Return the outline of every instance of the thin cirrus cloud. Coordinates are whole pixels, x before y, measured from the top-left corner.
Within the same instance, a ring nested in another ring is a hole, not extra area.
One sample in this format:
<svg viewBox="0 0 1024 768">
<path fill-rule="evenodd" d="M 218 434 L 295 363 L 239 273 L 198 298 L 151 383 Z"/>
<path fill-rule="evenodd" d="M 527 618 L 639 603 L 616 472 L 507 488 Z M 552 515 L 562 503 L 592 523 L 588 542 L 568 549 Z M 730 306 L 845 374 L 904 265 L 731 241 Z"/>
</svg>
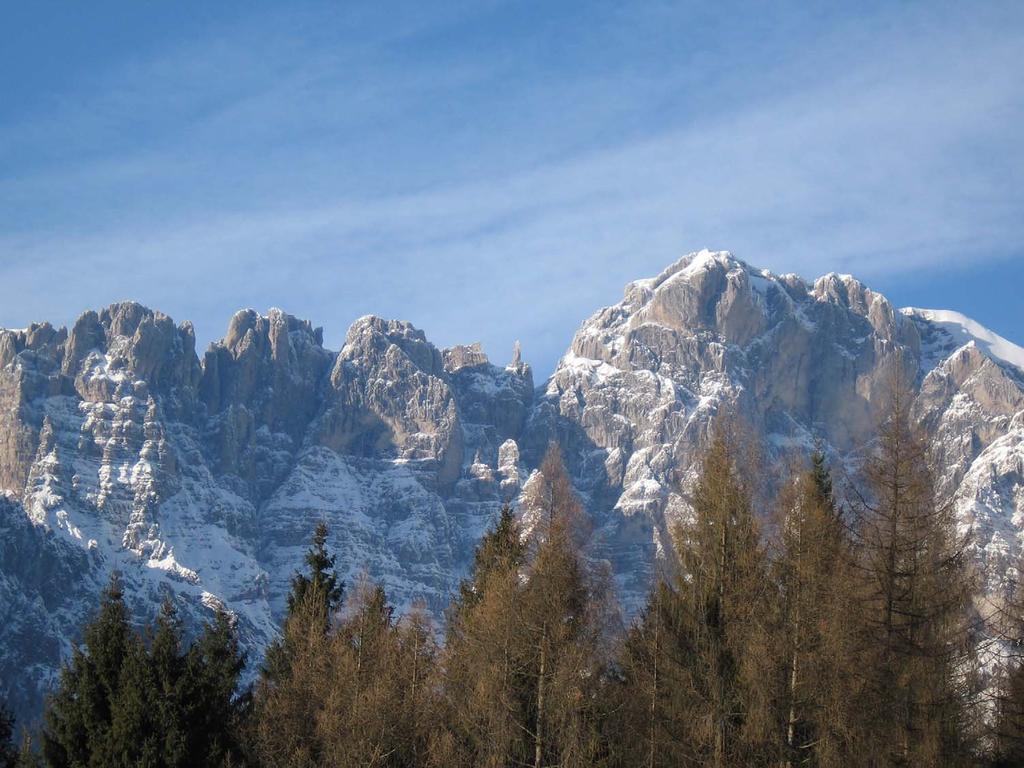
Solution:
<svg viewBox="0 0 1024 768">
<path fill-rule="evenodd" d="M 895 285 L 922 267 L 964 270 L 971 262 L 1019 259 L 1024 224 L 1023 151 L 1014 129 L 1024 115 L 1018 58 L 1024 39 L 1021 27 L 952 12 L 942 17 L 921 13 L 834 20 L 823 33 L 796 18 L 775 26 L 777 34 L 804 34 L 791 43 L 751 38 L 746 54 L 705 46 L 680 64 L 662 52 L 634 66 L 607 68 L 584 42 L 561 67 L 519 61 L 532 44 L 509 42 L 467 56 L 483 11 L 417 18 L 374 37 L 355 27 L 349 45 L 306 39 L 301 26 L 278 38 L 255 20 L 239 38 L 218 34 L 97 77 L 77 100 L 68 96 L 0 127 L 20 155 L 0 152 L 0 162 L 15 170 L 0 181 L 0 271 L 5 288 L 0 323 L 17 326 L 40 317 L 68 323 L 79 309 L 131 296 L 195 323 L 202 341 L 218 338 L 231 311 L 242 306 L 281 306 L 325 326 L 327 341 L 337 348 L 351 319 L 368 312 L 411 319 L 440 345 L 479 340 L 500 361 L 518 338 L 541 373 L 549 371 L 582 318 L 618 297 L 624 282 L 653 274 L 683 252 L 705 246 L 725 248 L 760 266 L 812 275 L 834 268 Z M 649 32 L 677 8 L 662 7 L 640 19 L 609 12 L 580 36 L 628 54 L 630 33 Z M 140 112 L 135 138 L 110 136 Z M 1012 338 L 1019 328 L 996 328 Z"/>
</svg>

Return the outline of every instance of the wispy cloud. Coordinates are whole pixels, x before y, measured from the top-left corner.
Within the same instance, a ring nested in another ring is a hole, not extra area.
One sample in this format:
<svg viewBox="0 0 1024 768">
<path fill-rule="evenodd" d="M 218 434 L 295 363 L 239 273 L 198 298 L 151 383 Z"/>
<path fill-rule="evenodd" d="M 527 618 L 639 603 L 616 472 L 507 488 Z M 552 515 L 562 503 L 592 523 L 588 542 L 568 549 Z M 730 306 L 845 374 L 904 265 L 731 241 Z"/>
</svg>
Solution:
<svg viewBox="0 0 1024 768">
<path fill-rule="evenodd" d="M 181 137 L 162 125 L 127 154 L 108 152 L 89 162 L 19 167 L 0 184 L 0 202 L 25 212 L 51 201 L 63 213 L 50 220 L 0 215 L 0 275 L 6 288 L 0 321 L 18 323 L 42 316 L 65 321 L 80 308 L 130 295 L 196 321 L 202 337 L 214 338 L 234 307 L 281 305 L 327 326 L 327 339 L 337 346 L 350 319 L 367 312 L 409 317 L 441 344 L 480 339 L 498 357 L 523 337 L 528 357 L 548 369 L 584 316 L 616 298 L 623 282 L 654 273 L 683 251 L 706 246 L 727 248 L 756 264 L 810 274 L 836 268 L 870 277 L 930 265 L 962 266 L 971 259 L 1002 258 L 1019 248 L 1024 232 L 1024 150 L 1017 136 L 1024 112 L 1019 60 L 1024 28 L 951 11 L 943 18 L 908 12 L 844 21 L 817 39 L 804 24 L 785 58 L 758 67 L 727 50 L 695 55 L 686 71 L 667 58 L 663 74 L 642 66 L 613 75 L 602 69 L 518 80 L 509 73 L 514 50 L 468 56 L 410 54 L 408 48 L 436 49 L 463 17 L 412 20 L 400 33 L 356 41 L 340 53 L 300 37 L 267 51 L 237 50 L 238 40 L 215 37 L 95 84 L 100 116 L 69 105 L 0 132 L 33 147 L 37 123 L 48 142 L 82 124 L 101 133 L 123 122 L 134 106 L 178 116 Z M 617 37 L 649 31 L 659 20 L 613 17 Z M 504 86 L 526 114 L 511 117 L 488 89 Z M 145 88 L 169 81 L 171 103 Z M 510 125 L 479 125 L 487 115 L 509 116 Z M 552 125 L 563 115 L 573 131 Z"/>
</svg>

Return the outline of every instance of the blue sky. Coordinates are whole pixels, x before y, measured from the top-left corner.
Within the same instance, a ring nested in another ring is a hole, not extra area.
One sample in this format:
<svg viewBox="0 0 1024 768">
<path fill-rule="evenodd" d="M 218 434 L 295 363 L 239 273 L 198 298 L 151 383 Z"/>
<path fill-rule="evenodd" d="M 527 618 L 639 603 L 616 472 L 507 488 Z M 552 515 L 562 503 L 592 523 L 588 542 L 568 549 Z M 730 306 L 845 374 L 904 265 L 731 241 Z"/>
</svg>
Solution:
<svg viewBox="0 0 1024 768">
<path fill-rule="evenodd" d="M 351 320 L 368 313 L 410 319 L 440 345 L 481 340 L 494 361 L 505 362 L 517 337 L 541 376 L 549 372 L 582 319 L 618 299 L 626 281 L 655 274 L 682 254 L 703 247 L 729 250 L 752 264 L 811 277 L 832 270 L 856 274 L 895 302 L 959 310 L 1018 343 L 1024 342 L 1024 128 L 1024 6 L 1020 3 L 804 3 L 541 2 L 401 3 L 3 3 L 0 58 L 0 326 L 20 327 L 35 319 L 67 324 L 84 309 L 131 297 L 195 325 L 202 345 L 221 336 L 234 309 L 279 306 L 324 327 L 327 344 L 337 349 Z"/>
</svg>

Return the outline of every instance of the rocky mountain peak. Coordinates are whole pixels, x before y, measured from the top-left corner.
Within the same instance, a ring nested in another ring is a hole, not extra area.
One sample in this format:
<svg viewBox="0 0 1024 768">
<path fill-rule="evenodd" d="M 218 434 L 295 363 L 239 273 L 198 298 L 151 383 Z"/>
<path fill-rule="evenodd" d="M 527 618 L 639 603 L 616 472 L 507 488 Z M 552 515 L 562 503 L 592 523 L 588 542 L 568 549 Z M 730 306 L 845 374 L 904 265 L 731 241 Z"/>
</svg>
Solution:
<svg viewBox="0 0 1024 768">
<path fill-rule="evenodd" d="M 621 303 L 598 311 L 583 324 L 549 382 L 530 422 L 543 432 L 558 434 L 578 486 L 588 497 L 589 508 L 603 524 L 604 540 L 614 541 L 612 561 L 630 563 L 630 579 L 650 562 L 658 541 L 668 541 L 674 521 L 687 514 L 686 488 L 716 414 L 723 409 L 740 415 L 762 439 L 767 462 L 794 462 L 818 443 L 852 470 L 876 430 L 881 407 L 897 376 L 920 384 L 916 412 L 936 440 L 935 461 L 942 488 L 950 496 L 1007 432 L 1019 409 L 1024 387 L 1004 362 L 1015 357 L 1013 346 L 978 327 L 969 334 L 974 343 L 958 348 L 949 341 L 958 334 L 917 311 L 897 311 L 885 297 L 848 275 L 828 274 L 809 284 L 793 274 L 780 277 L 721 252 L 703 251 L 685 256 L 655 278 L 629 283 Z M 991 517 L 1004 520 L 1007 511 L 978 513 L 981 508 L 1015 508 L 1018 491 L 1003 490 L 997 499 L 963 501 L 965 515 L 983 527 Z M 638 555 L 636 535 L 651 547 L 643 558 Z M 1000 459 L 997 466 L 1011 466 L 1013 461 Z"/>
<path fill-rule="evenodd" d="M 27 329 L 0 329 L 0 368 L 16 363 L 18 356 L 23 353 L 32 358 L 40 357 L 53 363 L 58 362 L 62 354 L 67 337 L 67 328 L 55 329 L 49 322 L 31 324 Z"/>
<path fill-rule="evenodd" d="M 904 344 L 916 344 L 913 335 L 900 338 L 904 331 L 912 333 L 912 329 L 907 328 L 901 316 L 884 295 L 875 292 L 850 275 L 842 275 L 830 273 L 815 281 L 811 294 L 817 301 L 830 302 L 866 319 L 879 337 L 890 341 L 897 340 Z"/>
<path fill-rule="evenodd" d="M 726 410 L 741 417 L 768 464 L 800 462 L 815 445 L 827 451 L 841 491 L 869 446 L 887 393 L 897 373 L 913 383 L 915 411 L 931 442 L 940 489 L 951 501 L 995 592 L 1022 550 L 1024 509 L 1024 350 L 953 312 L 902 310 L 852 277 L 830 274 L 811 283 L 751 266 L 728 253 L 706 250 L 686 255 L 656 277 L 629 283 L 620 303 L 598 310 L 582 324 L 550 379 L 538 388 L 517 344 L 508 365 L 494 365 L 478 343 L 440 349 L 411 323 L 368 315 L 353 322 L 338 353 L 323 348 L 323 331 L 278 309 L 239 311 L 199 361 L 192 327 L 130 301 L 83 314 L 68 331 L 43 323 L 0 332 L 0 602 L 14 607 L 0 624 L 0 684 L 30 710 L 68 651 L 84 613 L 112 570 L 120 570 L 139 615 L 153 612 L 165 596 L 174 596 L 192 627 L 221 602 L 234 612 L 253 661 L 276 631 L 290 579 L 316 523 L 327 521 L 343 578 L 366 571 L 383 582 L 400 608 L 422 598 L 439 615 L 472 561 L 473 547 L 506 501 L 518 507 L 549 444 L 558 443 L 592 525 L 591 553 L 607 561 L 627 610 L 640 604 L 679 520 L 688 514 L 690 485 L 718 414 Z M 767 471 L 762 511 L 768 509 L 773 474 Z"/>
<path fill-rule="evenodd" d="M 478 342 L 467 345 L 460 345 L 443 350 L 444 369 L 447 373 L 452 374 L 464 368 L 487 366 L 491 363 Z"/>
<path fill-rule="evenodd" d="M 403 355 L 411 366 L 424 375 L 433 376 L 443 375 L 444 367 L 441 351 L 427 340 L 425 334 L 410 323 L 399 320 L 387 320 L 371 315 L 356 320 L 349 329 L 339 359 L 339 367 L 347 361 L 360 362 L 368 357 L 375 358 L 381 354 Z"/>
<path fill-rule="evenodd" d="M 926 373 L 948 358 L 954 351 L 966 345 L 972 345 L 999 365 L 1008 369 L 1014 377 L 1024 377 L 1024 349 L 959 313 L 946 310 L 933 310 L 914 308 L 906 308 L 900 311 L 917 328 L 921 341 L 921 360 L 922 372 Z"/>
<path fill-rule="evenodd" d="M 440 476 L 443 483 L 455 482 L 462 465 L 463 439 L 455 397 L 449 385 L 442 352 L 425 338 L 425 334 L 407 322 L 366 316 L 352 324 L 330 375 L 331 401 L 318 423 L 317 441 L 332 450 L 379 458 L 398 458 L 436 463 L 441 468 Z"/>
<path fill-rule="evenodd" d="M 136 381 L 145 382 L 146 388 L 155 390 L 194 389 L 198 382 L 200 371 L 195 352 L 195 336 L 190 322 L 177 327 L 171 318 L 134 302 L 115 303 L 100 312 L 87 311 L 78 318 L 67 337 L 61 364 L 63 373 L 74 380 L 74 386 L 82 396 L 97 402 L 111 398 L 118 391 L 126 393 Z"/>
<path fill-rule="evenodd" d="M 316 396 L 335 356 L 322 346 L 322 329 L 274 308 L 264 316 L 250 309 L 237 312 L 231 319 L 224 339 L 211 345 L 205 354 L 200 391 L 209 411 L 214 414 L 236 406 L 254 411 L 257 426 L 265 425 L 274 431 L 283 431 L 297 439 L 315 411 Z"/>
</svg>

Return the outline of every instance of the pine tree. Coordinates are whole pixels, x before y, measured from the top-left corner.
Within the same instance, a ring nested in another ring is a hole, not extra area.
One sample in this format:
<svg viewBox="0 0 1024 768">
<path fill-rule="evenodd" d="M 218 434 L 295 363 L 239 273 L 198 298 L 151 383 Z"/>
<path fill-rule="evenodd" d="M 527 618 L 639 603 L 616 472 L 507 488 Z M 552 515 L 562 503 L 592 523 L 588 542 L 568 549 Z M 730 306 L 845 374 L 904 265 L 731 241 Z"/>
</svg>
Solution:
<svg viewBox="0 0 1024 768">
<path fill-rule="evenodd" d="M 179 685 L 180 715 L 185 725 L 185 759 L 183 765 L 220 765 L 227 761 L 239 765 L 245 757 L 242 733 L 250 714 L 251 698 L 248 691 L 238 692 L 241 675 L 245 666 L 245 656 L 240 649 L 232 618 L 225 610 L 218 610 L 211 621 L 207 622 L 202 633 L 190 647 L 183 660 L 182 681 Z"/>
<path fill-rule="evenodd" d="M 287 602 L 289 612 L 294 612 L 303 601 L 309 591 L 313 590 L 323 594 L 328 614 L 337 608 L 341 600 L 343 587 L 335 571 L 335 556 L 328 553 L 326 545 L 329 532 L 326 523 L 320 522 L 315 529 L 311 545 L 304 559 L 310 572 L 308 576 L 297 572 L 292 579 L 291 590 Z M 325 623 L 330 618 L 326 616 Z"/>
<path fill-rule="evenodd" d="M 189 723 L 185 713 L 186 707 L 195 706 L 183 682 L 185 668 L 181 634 L 181 625 L 173 602 L 168 598 L 162 605 L 154 626 L 150 630 L 151 636 L 149 662 L 150 684 L 153 688 L 161 740 L 160 752 L 162 763 L 166 765 L 187 765 L 190 756 L 187 746 L 189 735 Z"/>
<path fill-rule="evenodd" d="M 910 420 L 907 386 L 897 379 L 887 418 L 880 432 L 877 451 L 864 468 L 869 492 L 861 502 L 856 529 L 863 596 L 861 663 L 867 674 L 863 711 L 872 715 L 873 750 L 886 755 L 893 765 L 950 766 L 965 763 L 969 729 L 967 685 L 970 671 L 968 614 L 972 592 L 962 540 L 958 539 L 951 509 L 937 502 L 925 442 Z"/>
<path fill-rule="evenodd" d="M 91 745 L 93 759 L 111 765 L 185 766 L 197 764 L 187 752 L 188 726 L 184 712 L 185 706 L 194 706 L 188 691 L 184 690 L 182 680 L 184 671 L 179 624 L 173 604 L 168 600 L 162 604 L 157 620 L 145 630 L 145 637 L 132 633 L 128 652 L 123 661 L 118 689 L 113 700 L 109 740 Z"/>
<path fill-rule="evenodd" d="M 828 467 L 826 456 L 820 447 L 816 447 L 811 456 L 811 466 L 810 475 L 816 497 L 816 502 L 822 509 L 829 510 L 833 514 L 837 514 L 837 507 L 833 491 L 833 482 L 831 472 Z"/>
<path fill-rule="evenodd" d="M 172 603 L 165 602 L 156 621 L 146 629 L 145 637 L 130 627 L 119 580 L 115 577 L 103 596 L 98 616 L 83 629 L 83 647 L 75 649 L 69 663 L 63 668 L 59 686 L 48 701 L 43 732 L 43 756 L 48 766 L 130 766 L 179 767 L 222 764 L 226 759 L 237 765 L 243 756 L 235 735 L 240 725 L 242 697 L 234 695 L 244 662 L 227 616 L 220 613 L 188 651 L 182 649 L 180 627 Z M 31 747 L 22 749 L 22 763 L 31 764 Z"/>
<path fill-rule="evenodd" d="M 270 645 L 265 654 L 263 670 L 265 680 L 270 683 L 287 675 L 293 649 L 289 646 L 289 639 L 296 633 L 287 631 L 288 623 L 294 619 L 304 627 L 309 624 L 311 629 L 325 635 L 329 628 L 331 618 L 336 612 L 343 596 L 343 586 L 335 570 L 335 556 L 329 553 L 326 544 L 329 532 L 325 523 L 321 522 L 316 526 L 310 548 L 304 556 L 309 575 L 297 571 L 292 578 L 290 591 L 287 597 L 287 615 L 285 619 L 285 629 L 281 638 Z"/>
<path fill-rule="evenodd" d="M 132 635 L 120 671 L 118 687 L 111 700 L 111 719 L 108 738 L 93 742 L 90 749 L 92 764 L 127 768 L 131 766 L 163 766 L 162 742 L 161 701 L 157 690 L 151 663 L 140 637 Z"/>
<path fill-rule="evenodd" d="M 57 689 L 48 701 L 43 732 L 43 755 L 49 766 L 73 766 L 90 765 L 94 754 L 109 755 L 112 717 L 119 690 L 122 670 L 129 655 L 133 652 L 134 638 L 130 628 L 119 577 L 115 573 L 102 596 L 98 615 L 83 631 L 83 646 L 74 649 L 69 663 L 63 668 Z"/>
</svg>

